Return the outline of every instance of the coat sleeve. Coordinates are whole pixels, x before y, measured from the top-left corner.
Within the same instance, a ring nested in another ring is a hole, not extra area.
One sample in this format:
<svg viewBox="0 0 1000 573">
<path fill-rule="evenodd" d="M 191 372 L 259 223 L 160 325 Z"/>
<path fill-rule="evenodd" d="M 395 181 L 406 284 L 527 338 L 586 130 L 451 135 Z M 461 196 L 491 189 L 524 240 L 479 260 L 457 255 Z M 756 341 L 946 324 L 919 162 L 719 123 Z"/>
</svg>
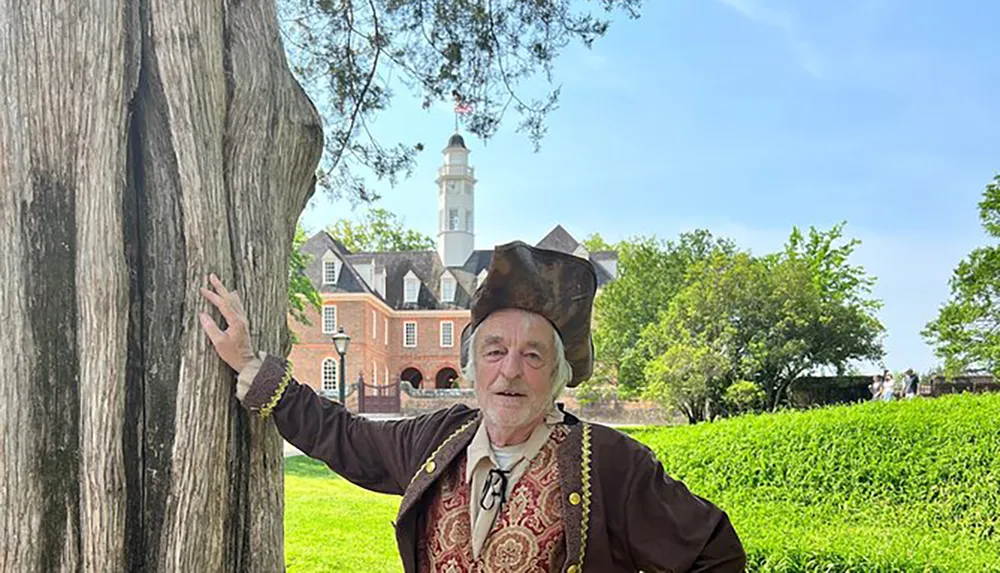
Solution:
<svg viewBox="0 0 1000 573">
<path fill-rule="evenodd" d="M 407 420 L 375 422 L 351 413 L 341 404 L 318 395 L 308 386 L 297 383 L 291 376 L 290 367 L 284 360 L 269 355 L 259 363 L 248 388 L 238 389 L 237 394 L 246 408 L 264 417 L 271 417 L 282 437 L 308 456 L 324 462 L 335 473 L 364 488 L 383 493 L 402 495 L 418 465 L 427 443 L 432 440 L 431 429 L 440 425 L 441 412 Z"/>
<path fill-rule="evenodd" d="M 628 546 L 634 563 L 640 571 L 649 572 L 694 573 L 734 573 L 746 571 L 746 556 L 742 544 L 726 513 L 711 503 L 695 495 L 682 483 L 669 477 L 651 450 L 643 448 L 642 453 L 637 456 L 626 494 L 625 513 Z"/>
</svg>

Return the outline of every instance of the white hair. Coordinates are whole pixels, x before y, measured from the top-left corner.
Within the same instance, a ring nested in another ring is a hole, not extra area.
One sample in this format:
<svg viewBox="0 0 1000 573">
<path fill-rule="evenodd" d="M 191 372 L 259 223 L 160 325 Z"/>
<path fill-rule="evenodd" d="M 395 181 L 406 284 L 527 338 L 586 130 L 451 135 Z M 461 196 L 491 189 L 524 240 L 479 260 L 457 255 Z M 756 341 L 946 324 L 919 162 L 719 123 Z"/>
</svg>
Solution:
<svg viewBox="0 0 1000 573">
<path fill-rule="evenodd" d="M 566 358 L 564 344 L 557 330 L 549 324 L 553 335 L 556 363 L 552 377 L 552 391 L 551 398 L 553 402 L 559 397 L 572 378 L 572 367 Z M 468 338 L 466 349 L 468 359 L 463 371 L 463 375 L 475 388 L 476 354 L 476 341 L 481 323 Z M 529 320 L 526 315 L 525 320 Z"/>
</svg>

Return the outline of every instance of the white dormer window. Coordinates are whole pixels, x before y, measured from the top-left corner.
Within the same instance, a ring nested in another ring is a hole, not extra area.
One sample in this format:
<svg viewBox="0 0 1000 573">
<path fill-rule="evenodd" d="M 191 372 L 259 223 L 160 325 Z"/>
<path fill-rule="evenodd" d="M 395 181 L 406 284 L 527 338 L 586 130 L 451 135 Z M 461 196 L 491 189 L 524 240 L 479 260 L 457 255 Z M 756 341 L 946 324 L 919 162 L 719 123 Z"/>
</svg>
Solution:
<svg viewBox="0 0 1000 573">
<path fill-rule="evenodd" d="M 323 261 L 323 284 L 332 284 L 336 283 L 337 273 L 336 262 L 332 261 Z"/>
<path fill-rule="evenodd" d="M 327 285 L 336 284 L 339 279 L 339 274 L 341 270 L 342 264 L 339 258 L 330 251 L 327 251 L 322 260 L 322 284 Z"/>
<path fill-rule="evenodd" d="M 451 231 L 459 230 L 459 209 L 449 209 L 448 230 Z"/>
<path fill-rule="evenodd" d="M 411 270 L 404 278 L 404 303 L 416 303 L 419 293 L 420 281 Z"/>
<path fill-rule="evenodd" d="M 441 298 L 442 302 L 454 302 L 455 298 L 456 284 L 455 278 L 449 274 L 444 274 L 441 279 Z"/>
</svg>

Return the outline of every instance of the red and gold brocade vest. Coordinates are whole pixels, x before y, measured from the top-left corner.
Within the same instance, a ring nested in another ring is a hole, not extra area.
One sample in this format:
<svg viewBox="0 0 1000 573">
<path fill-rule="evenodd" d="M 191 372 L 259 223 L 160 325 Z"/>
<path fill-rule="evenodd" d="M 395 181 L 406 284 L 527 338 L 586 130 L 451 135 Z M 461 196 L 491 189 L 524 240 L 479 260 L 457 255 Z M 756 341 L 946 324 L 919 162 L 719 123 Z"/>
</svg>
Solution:
<svg viewBox="0 0 1000 573">
<path fill-rule="evenodd" d="M 517 482 L 500 510 L 478 559 L 473 558 L 470 507 L 471 498 L 470 485 L 465 480 L 466 459 L 465 454 L 435 485 L 424 516 L 417 550 L 419 571 L 431 573 L 500 572 L 533 572 L 544 573 L 561 570 L 566 558 L 566 546 L 562 520 L 559 475 L 556 455 L 559 444 L 566 438 L 568 431 L 564 425 L 557 425 L 540 451 L 531 461 L 528 469 Z"/>
</svg>

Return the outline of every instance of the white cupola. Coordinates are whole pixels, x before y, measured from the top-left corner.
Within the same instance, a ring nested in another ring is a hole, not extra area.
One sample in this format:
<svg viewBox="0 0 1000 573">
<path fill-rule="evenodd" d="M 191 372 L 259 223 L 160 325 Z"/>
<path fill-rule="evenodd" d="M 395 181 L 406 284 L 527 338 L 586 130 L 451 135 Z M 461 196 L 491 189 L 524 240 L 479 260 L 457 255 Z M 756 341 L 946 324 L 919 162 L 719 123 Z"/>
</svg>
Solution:
<svg viewBox="0 0 1000 573">
<path fill-rule="evenodd" d="M 437 251 L 445 267 L 463 266 L 474 250 L 474 188 L 476 181 L 473 168 L 469 166 L 468 157 L 470 152 L 466 147 L 462 136 L 457 133 L 450 137 L 447 147 L 443 150 L 444 162 L 439 170 L 436 182 L 438 189 L 438 197 L 439 227 L 437 235 Z"/>
</svg>

